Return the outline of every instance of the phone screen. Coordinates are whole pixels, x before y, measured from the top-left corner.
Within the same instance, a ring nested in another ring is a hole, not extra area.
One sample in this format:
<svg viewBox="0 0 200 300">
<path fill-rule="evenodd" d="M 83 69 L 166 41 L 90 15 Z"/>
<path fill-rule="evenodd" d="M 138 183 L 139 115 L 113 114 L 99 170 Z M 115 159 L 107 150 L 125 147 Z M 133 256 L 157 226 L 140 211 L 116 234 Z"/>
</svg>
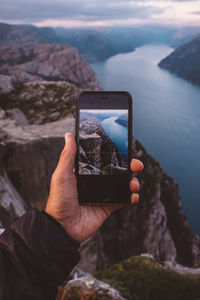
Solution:
<svg viewBox="0 0 200 300">
<path fill-rule="evenodd" d="M 79 103 L 77 113 L 77 125 L 76 129 L 78 149 L 76 168 L 76 172 L 78 183 L 79 203 L 116 203 L 127 202 L 130 195 L 129 180 L 130 182 L 130 169 L 132 116 L 131 101 L 129 96 L 124 92 L 85 92 L 79 96 Z"/>
<path fill-rule="evenodd" d="M 108 109 L 80 109 L 79 126 L 79 175 L 98 175 L 102 176 L 107 175 L 127 175 L 128 169 L 128 109 Z"/>
</svg>

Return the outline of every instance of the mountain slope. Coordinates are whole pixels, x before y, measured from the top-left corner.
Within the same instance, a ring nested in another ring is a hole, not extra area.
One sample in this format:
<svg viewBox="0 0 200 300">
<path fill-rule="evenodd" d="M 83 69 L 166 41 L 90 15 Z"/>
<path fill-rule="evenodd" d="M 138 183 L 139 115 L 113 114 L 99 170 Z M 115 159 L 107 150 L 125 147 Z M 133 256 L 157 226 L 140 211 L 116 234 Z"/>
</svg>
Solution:
<svg viewBox="0 0 200 300">
<path fill-rule="evenodd" d="M 15 44 L 11 45 L 7 45 L 0 47 L 0 74 L 10 75 L 15 83 L 21 83 L 39 80 L 67 81 L 75 84 L 80 87 L 99 90 L 101 89 L 97 76 L 91 67 L 80 54 L 77 50 L 68 45 L 58 44 L 42 44 L 38 45 L 26 44 L 18 45 Z"/>
<path fill-rule="evenodd" d="M 22 44 L 27 43 L 25 44 L 30 44 L 34 45 L 43 43 L 46 41 L 40 34 L 40 33 L 32 31 L 27 28 L 23 28 L 22 26 L 18 25 L 12 25 L 4 23 L 0 23 L 0 46 L 5 45 L 18 44 Z"/>
<path fill-rule="evenodd" d="M 199 35 L 191 41 L 184 45 L 178 48 L 167 57 L 162 60 L 159 64 L 160 67 L 167 69 L 173 72 L 187 80 L 194 83 L 198 85 L 200 85 L 200 35 Z"/>
</svg>

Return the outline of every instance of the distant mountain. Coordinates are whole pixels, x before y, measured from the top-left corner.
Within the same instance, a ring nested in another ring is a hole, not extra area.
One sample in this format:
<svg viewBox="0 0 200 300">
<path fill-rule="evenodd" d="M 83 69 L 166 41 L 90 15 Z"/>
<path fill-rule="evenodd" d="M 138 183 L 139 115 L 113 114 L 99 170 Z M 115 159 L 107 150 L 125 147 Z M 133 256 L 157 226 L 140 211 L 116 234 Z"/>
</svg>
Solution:
<svg viewBox="0 0 200 300">
<path fill-rule="evenodd" d="M 70 44 L 72 46 L 76 47 L 84 57 L 85 57 L 87 61 L 91 63 L 107 59 L 107 58 L 116 54 L 120 51 L 120 49 L 116 49 L 115 45 L 111 43 L 108 38 L 107 38 L 100 32 L 96 30 L 90 29 L 73 29 L 55 28 L 55 31 L 61 42 Z M 128 51 L 134 50 L 134 47 L 128 47 L 130 48 L 126 49 Z"/>
<path fill-rule="evenodd" d="M 102 30 L 88 29 L 66 29 L 61 27 L 55 28 L 55 32 L 60 38 L 62 42 L 66 42 L 71 45 L 77 48 L 85 57 L 88 62 L 93 62 L 106 59 L 111 56 L 120 53 L 124 53 L 134 51 L 135 48 L 148 43 L 170 43 L 173 36 L 177 30 L 173 28 L 164 27 L 160 26 L 136 26 L 134 27 L 127 27 L 105 28 L 100 29 Z"/>
<path fill-rule="evenodd" d="M 182 46 L 178 48 L 168 56 L 162 60 L 159 64 L 160 67 L 167 69 L 177 74 L 185 79 L 194 83 L 200 85 L 200 35 L 199 35 L 191 41 Z"/>
<path fill-rule="evenodd" d="M 177 30 L 177 29 L 170 27 L 163 26 L 147 25 L 139 25 L 141 26 L 127 27 L 120 27 L 112 28 L 108 30 L 101 32 L 111 41 L 116 45 L 123 47 L 127 45 L 133 45 L 136 47 L 143 46 L 141 45 L 152 43 L 160 43 L 169 44 Z"/>
<path fill-rule="evenodd" d="M 128 115 L 126 114 L 122 114 L 124 115 L 119 115 L 121 116 L 114 121 L 117 123 L 118 123 L 123 126 L 127 128 L 128 128 Z"/>
<path fill-rule="evenodd" d="M 47 42 L 46 41 L 41 35 L 39 32 L 31 30 L 27 27 L 28 28 L 18 25 L 13 25 L 2 23 L 0 23 L 0 46 L 4 45 L 17 44 L 30 44 L 35 45 L 43 43 Z"/>
<path fill-rule="evenodd" d="M 78 29 L 68 29 L 61 27 L 54 28 L 48 27 L 37 27 L 33 25 L 21 24 L 23 25 L 11 25 L 3 23 L 0 23 L 0 45 L 16 44 L 33 43 L 31 44 L 52 43 L 62 43 L 70 45 L 77 48 L 87 61 L 91 63 L 104 60 L 116 54 L 134 51 L 135 48 L 148 43 L 170 43 L 177 30 L 175 29 L 162 26 L 147 26 L 123 27 L 94 29 L 88 29 L 84 28 Z"/>
<path fill-rule="evenodd" d="M 173 48 L 177 48 L 189 42 L 193 39 L 199 34 L 200 34 L 200 27 L 188 27 L 177 30 L 177 31 L 172 38 L 170 42 L 170 46 Z"/>
<path fill-rule="evenodd" d="M 28 30 L 36 33 L 42 37 L 46 42 L 51 43 L 57 43 L 61 42 L 60 38 L 57 36 L 54 29 L 50 27 L 37 27 L 33 25 L 22 25 L 20 26 Z"/>
</svg>

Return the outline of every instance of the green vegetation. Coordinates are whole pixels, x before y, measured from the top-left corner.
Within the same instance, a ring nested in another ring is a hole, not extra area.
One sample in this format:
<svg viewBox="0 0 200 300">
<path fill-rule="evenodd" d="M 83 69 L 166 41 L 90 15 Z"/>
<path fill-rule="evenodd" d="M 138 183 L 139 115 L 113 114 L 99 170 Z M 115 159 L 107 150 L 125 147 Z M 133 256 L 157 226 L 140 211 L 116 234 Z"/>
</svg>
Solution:
<svg viewBox="0 0 200 300">
<path fill-rule="evenodd" d="M 152 259 L 148 257 L 134 256 L 105 270 L 99 271 L 94 275 L 99 279 L 107 282 L 114 287 L 119 290 L 124 297 L 130 300 L 200 300 L 200 279 L 194 279 L 165 269 Z"/>
</svg>

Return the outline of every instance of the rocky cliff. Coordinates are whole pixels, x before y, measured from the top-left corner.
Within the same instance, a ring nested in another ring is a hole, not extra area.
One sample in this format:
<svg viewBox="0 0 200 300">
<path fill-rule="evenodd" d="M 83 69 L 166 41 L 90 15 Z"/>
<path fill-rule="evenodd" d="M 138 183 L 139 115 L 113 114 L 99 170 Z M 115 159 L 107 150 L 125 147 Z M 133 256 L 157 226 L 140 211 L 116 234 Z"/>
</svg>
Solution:
<svg viewBox="0 0 200 300">
<path fill-rule="evenodd" d="M 23 27 L 24 26 L 5 24 L 7 23 L 0 23 L 0 46 L 4 45 L 19 44 L 30 44 L 34 45 L 39 44 L 47 42 L 46 41 L 39 33 L 28 29 Z"/>
<path fill-rule="evenodd" d="M 109 219 L 107 219 L 98 232 L 91 238 L 86 241 L 82 246 L 83 258 L 79 265 L 86 270 L 93 271 L 100 268 L 109 266 L 126 258 L 133 254 L 137 254 L 145 252 L 152 253 L 155 259 L 176 261 L 189 266 L 198 265 L 200 256 L 200 239 L 191 233 L 186 219 L 182 211 L 180 199 L 178 193 L 178 187 L 174 180 L 165 174 L 158 163 L 149 155 L 138 141 L 133 138 L 133 156 L 142 160 L 145 166 L 144 170 L 139 176 L 141 184 L 140 203 L 135 206 L 122 209 L 113 213 Z M 88 257 L 87 262 L 83 257 Z"/>
<path fill-rule="evenodd" d="M 82 89 L 68 82 L 64 81 L 38 81 L 22 83 L 15 86 L 11 76 L 0 75 L 0 106 L 5 110 L 7 115 L 12 117 L 13 114 L 15 114 L 15 119 L 19 118 L 20 110 L 25 115 L 29 124 L 41 124 L 61 119 L 66 116 L 70 113 L 74 114 L 77 96 Z"/>
<path fill-rule="evenodd" d="M 198 85 L 200 85 L 200 35 L 197 36 L 197 37 L 193 39 L 189 42 L 178 48 L 167 57 L 162 60 L 159 64 L 160 67 L 167 69 L 173 72 L 187 80 L 194 83 Z"/>
<path fill-rule="evenodd" d="M 42 44 L 35 46 L 31 44 L 23 44 L 19 45 L 13 44 L 0 47 L 0 74 L 11 76 L 12 80 L 16 84 L 33 81 L 43 80 L 66 81 L 73 83 L 82 88 L 95 90 L 101 90 L 98 80 L 94 71 L 86 62 L 76 49 L 67 45 L 57 44 Z"/>
<path fill-rule="evenodd" d="M 80 118 L 80 132 L 79 137 L 80 143 L 79 168 L 80 174 L 110 174 L 111 170 L 111 165 L 116 171 L 120 172 L 126 171 L 127 164 L 122 158 L 119 153 L 119 150 L 106 133 L 99 122 L 96 117 L 81 113 Z"/>
<path fill-rule="evenodd" d="M 141 181 L 140 204 L 122 209 L 113 213 L 94 236 L 88 239 L 81 247 L 82 259 L 79 265 L 84 269 L 90 271 L 109 266 L 132 255 L 147 252 L 151 253 L 156 259 L 176 260 L 183 265 L 195 266 L 199 264 L 200 246 L 199 238 L 192 234 L 182 211 L 177 184 L 163 172 L 160 166 L 144 149 L 139 142 L 133 139 L 133 152 L 135 157 L 141 159 L 145 165 L 145 169 L 139 176 Z M 26 112 L 22 113 L 23 105 L 14 108 L 14 104 L 9 107 L 8 103 L 19 103 L 15 100 L 21 97 L 14 88 L 12 95 L 16 92 L 16 98 L 9 98 L 5 107 L 1 110 L 0 131 L 0 172 L 1 178 L 0 191 L 0 215 L 2 226 L 7 226 L 13 219 L 22 214 L 29 207 L 43 208 L 48 196 L 51 175 L 56 166 L 61 151 L 64 144 L 63 136 L 66 131 L 74 132 L 75 121 L 71 113 L 64 116 L 60 116 L 56 122 L 49 118 L 44 119 L 41 124 L 30 124 L 29 122 L 35 123 Z M 60 93 L 60 83 L 51 82 L 55 90 L 53 95 L 56 99 Z M 37 93 L 41 95 L 46 83 L 41 82 L 37 87 Z M 38 99 L 29 95 L 32 107 Z M 77 87 L 69 85 L 73 96 Z M 7 96 L 4 91 L 3 97 Z"/>
</svg>

